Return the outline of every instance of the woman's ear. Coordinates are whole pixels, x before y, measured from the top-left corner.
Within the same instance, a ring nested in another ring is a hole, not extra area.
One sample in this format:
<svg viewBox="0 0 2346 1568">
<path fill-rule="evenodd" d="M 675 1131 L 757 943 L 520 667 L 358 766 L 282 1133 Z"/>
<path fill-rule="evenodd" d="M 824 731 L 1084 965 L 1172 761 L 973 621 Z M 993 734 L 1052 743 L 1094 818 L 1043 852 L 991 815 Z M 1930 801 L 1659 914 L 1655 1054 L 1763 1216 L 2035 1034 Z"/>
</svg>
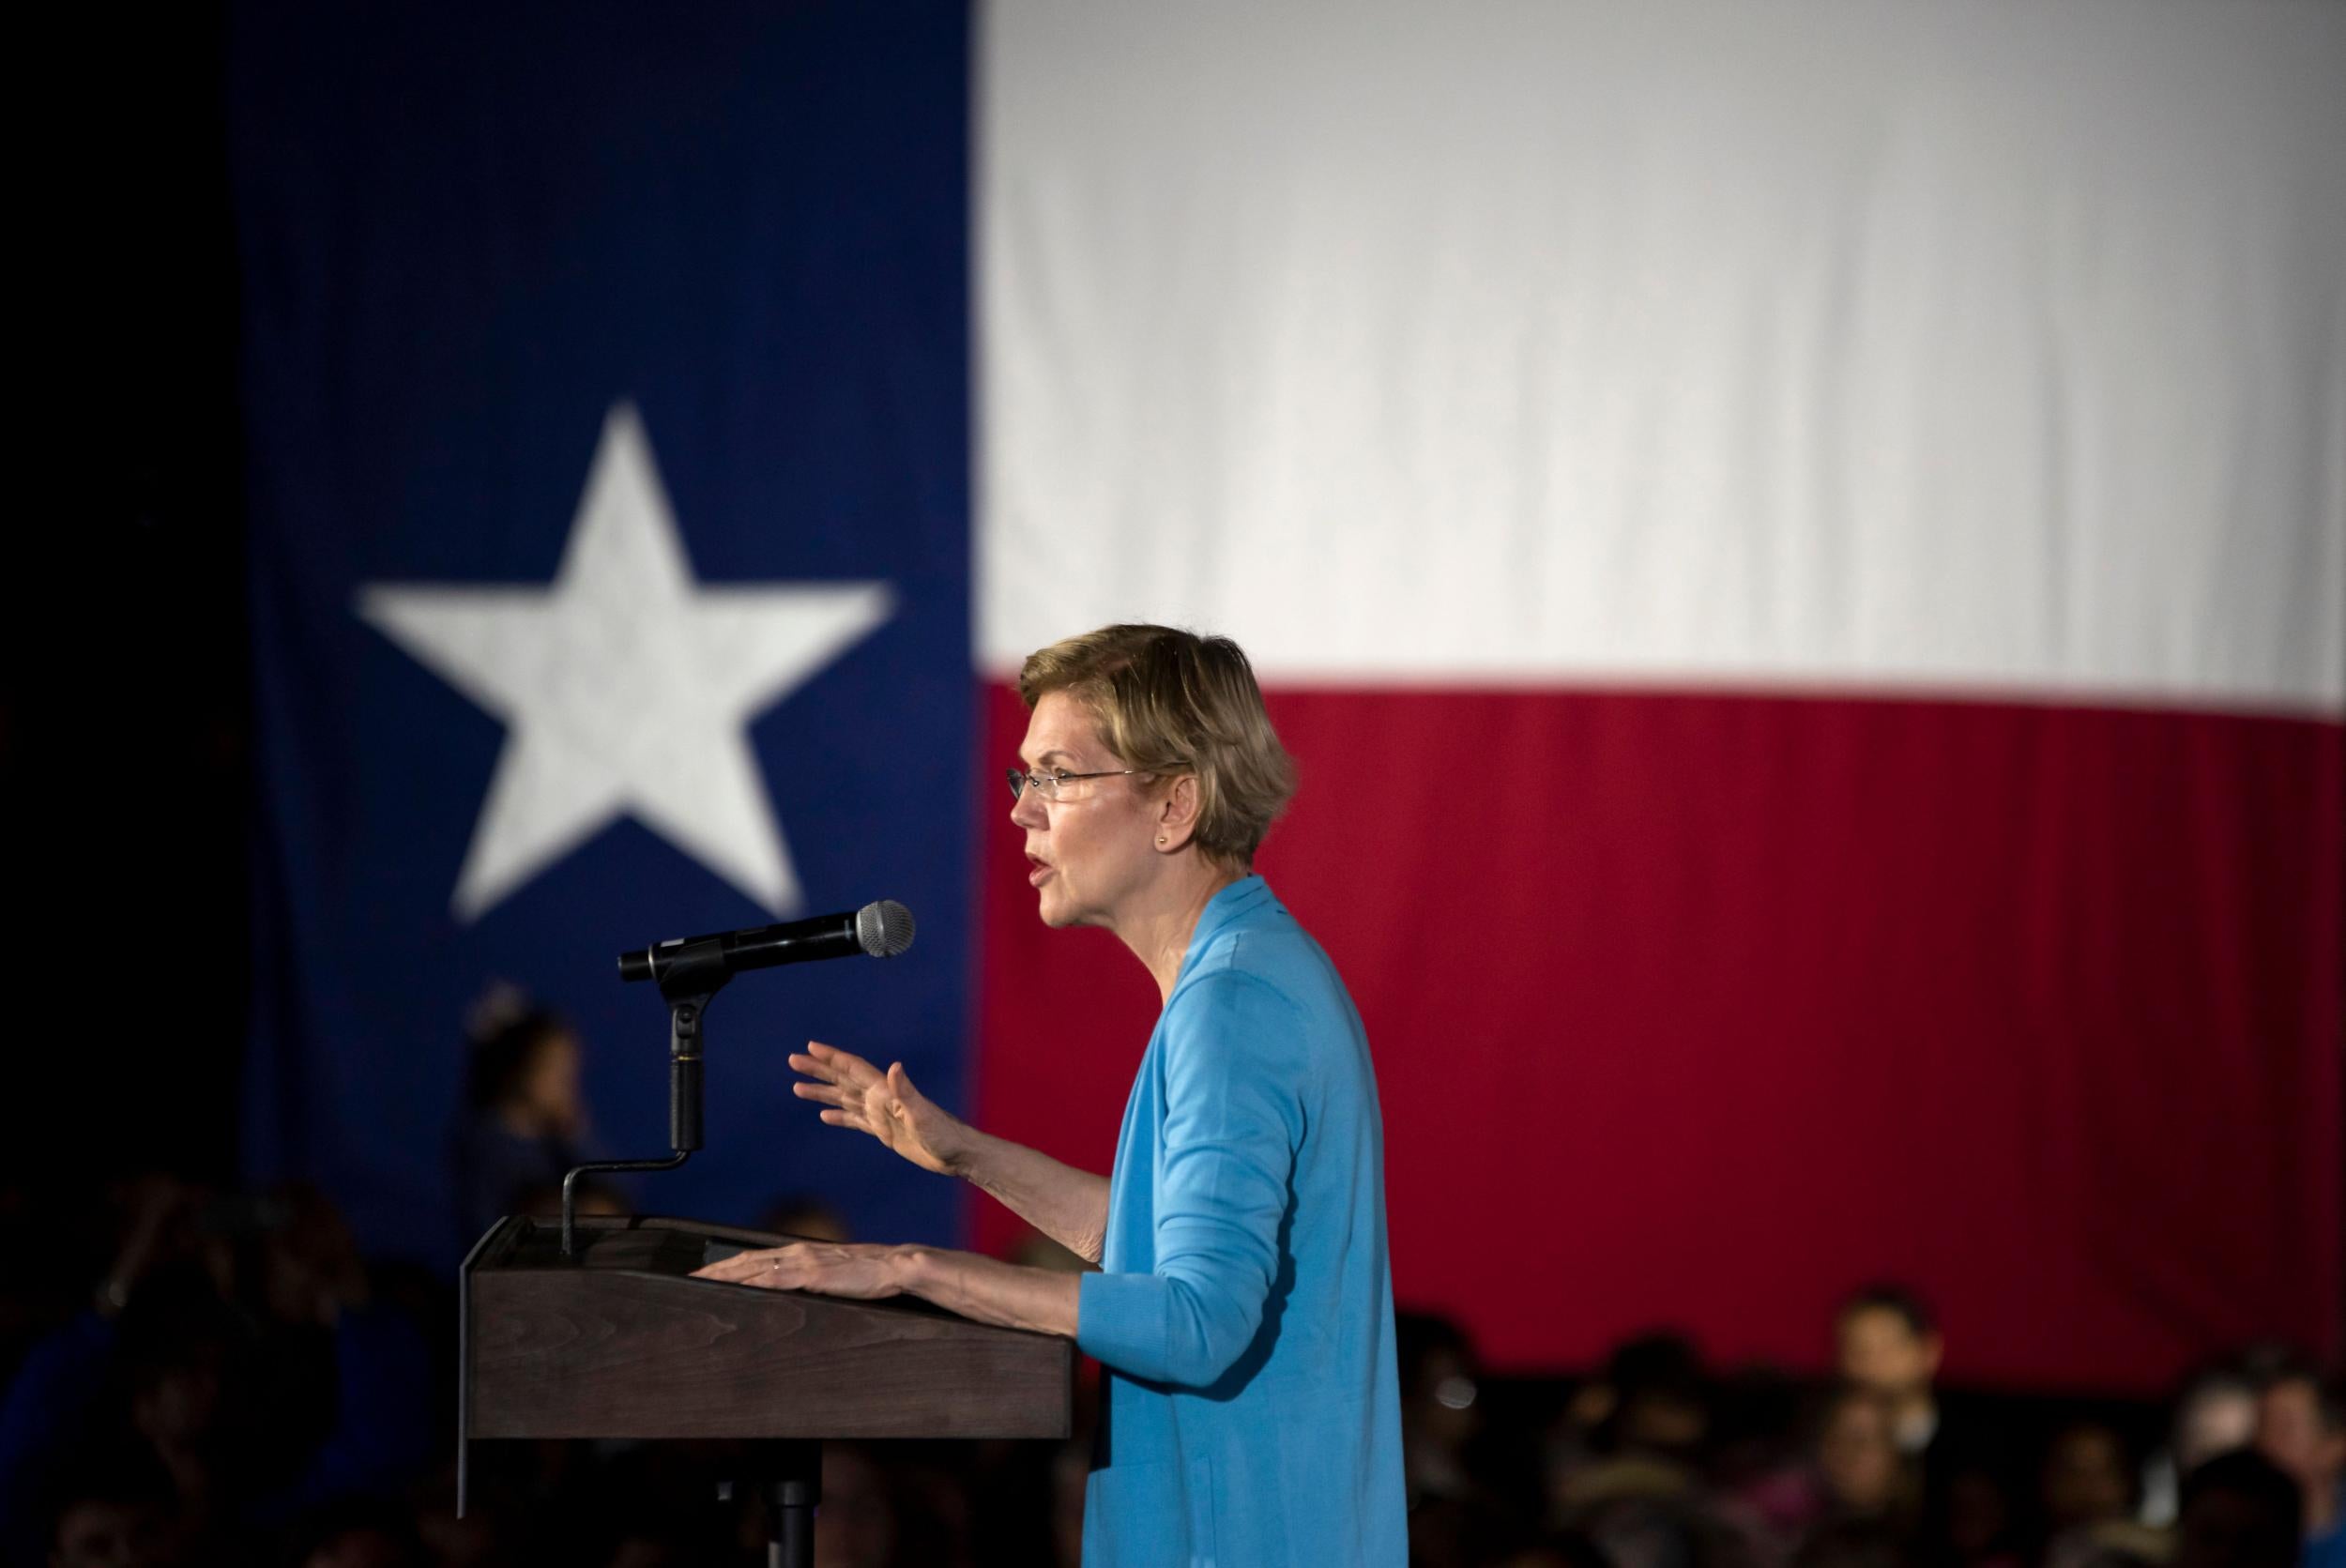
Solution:
<svg viewBox="0 0 2346 1568">
<path fill-rule="evenodd" d="M 1187 845 L 1195 832 L 1198 805 L 1197 780 L 1194 774 L 1184 773 L 1176 776 L 1159 802 L 1154 846 L 1162 852 L 1172 853 Z"/>
</svg>

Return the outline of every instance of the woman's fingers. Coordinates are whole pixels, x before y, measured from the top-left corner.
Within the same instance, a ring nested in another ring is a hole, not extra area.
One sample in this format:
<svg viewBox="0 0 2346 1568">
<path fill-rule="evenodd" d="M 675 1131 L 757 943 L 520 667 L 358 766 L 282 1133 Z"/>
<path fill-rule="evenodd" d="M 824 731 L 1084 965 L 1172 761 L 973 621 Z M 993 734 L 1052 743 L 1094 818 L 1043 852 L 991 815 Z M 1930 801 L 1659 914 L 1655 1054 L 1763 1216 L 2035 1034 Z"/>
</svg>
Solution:
<svg viewBox="0 0 2346 1568">
<path fill-rule="evenodd" d="M 853 1076 L 852 1058 L 846 1063 L 808 1054 L 792 1054 L 787 1058 L 789 1066 L 795 1071 L 805 1076 L 828 1082 L 842 1082 Z"/>
<path fill-rule="evenodd" d="M 695 1277 L 755 1286 L 766 1288 L 785 1288 L 796 1286 L 810 1263 L 809 1250 L 800 1242 L 776 1248 L 749 1250 L 695 1271 Z"/>
<path fill-rule="evenodd" d="M 786 1058 L 789 1068 L 804 1076 L 825 1082 L 839 1082 L 844 1074 L 837 1065 L 810 1052 L 806 1054 L 792 1053 Z"/>
<path fill-rule="evenodd" d="M 762 1249 L 745 1252 L 706 1266 L 695 1271 L 695 1277 L 745 1283 L 769 1271 L 773 1256 L 773 1250 Z"/>
<path fill-rule="evenodd" d="M 788 1064 L 805 1079 L 791 1086 L 795 1096 L 827 1107 L 819 1113 L 819 1120 L 828 1125 L 850 1128 L 884 1136 L 878 1122 L 902 1114 L 906 1097 L 918 1098 L 899 1062 L 883 1073 L 860 1056 L 811 1040 L 805 1052 L 789 1055 Z"/>
<path fill-rule="evenodd" d="M 866 1060 L 850 1053 L 810 1041 L 807 1054 L 793 1054 L 787 1058 L 789 1066 L 803 1076 L 822 1083 L 834 1085 L 848 1094 L 861 1094 L 880 1083 L 883 1075 Z"/>
<path fill-rule="evenodd" d="M 810 1041 L 807 1047 L 807 1055 L 833 1073 L 877 1075 L 876 1072 L 868 1061 L 853 1053 L 817 1042 Z"/>
</svg>

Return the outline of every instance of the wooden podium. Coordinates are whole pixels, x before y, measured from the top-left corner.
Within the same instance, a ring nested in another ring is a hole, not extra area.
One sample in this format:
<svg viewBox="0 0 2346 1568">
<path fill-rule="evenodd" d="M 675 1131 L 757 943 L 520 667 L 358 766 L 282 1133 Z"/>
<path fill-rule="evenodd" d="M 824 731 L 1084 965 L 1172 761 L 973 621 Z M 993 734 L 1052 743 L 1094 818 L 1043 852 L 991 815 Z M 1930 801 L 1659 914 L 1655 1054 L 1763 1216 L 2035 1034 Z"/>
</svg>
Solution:
<svg viewBox="0 0 2346 1568">
<path fill-rule="evenodd" d="M 777 1518 L 810 1530 L 821 1439 L 1065 1438 L 1071 1434 L 1075 1347 L 1063 1337 L 977 1324 L 912 1298 L 859 1302 L 693 1278 L 693 1271 L 744 1250 L 779 1244 L 790 1238 L 672 1219 L 580 1217 L 574 1256 L 564 1255 L 559 1225 L 516 1216 L 498 1222 L 465 1259 L 461 1283 L 459 1452 L 474 1439 L 784 1439 L 795 1475 L 775 1478 Z M 772 1561 L 800 1560 L 778 1532 Z"/>
</svg>

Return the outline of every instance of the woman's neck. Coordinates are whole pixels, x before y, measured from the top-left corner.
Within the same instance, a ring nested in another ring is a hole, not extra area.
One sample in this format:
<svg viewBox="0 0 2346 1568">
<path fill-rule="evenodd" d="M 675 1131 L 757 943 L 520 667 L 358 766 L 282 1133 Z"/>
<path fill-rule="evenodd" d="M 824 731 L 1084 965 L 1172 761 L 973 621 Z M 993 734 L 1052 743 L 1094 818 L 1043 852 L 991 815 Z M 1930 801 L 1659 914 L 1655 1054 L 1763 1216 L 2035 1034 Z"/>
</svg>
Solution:
<svg viewBox="0 0 2346 1568">
<path fill-rule="evenodd" d="M 1250 874 L 1223 867 L 1192 851 L 1180 857 L 1137 909 L 1120 912 L 1112 928 L 1150 971 L 1159 987 L 1162 1004 L 1168 1001 L 1197 923 L 1215 894 Z"/>
</svg>

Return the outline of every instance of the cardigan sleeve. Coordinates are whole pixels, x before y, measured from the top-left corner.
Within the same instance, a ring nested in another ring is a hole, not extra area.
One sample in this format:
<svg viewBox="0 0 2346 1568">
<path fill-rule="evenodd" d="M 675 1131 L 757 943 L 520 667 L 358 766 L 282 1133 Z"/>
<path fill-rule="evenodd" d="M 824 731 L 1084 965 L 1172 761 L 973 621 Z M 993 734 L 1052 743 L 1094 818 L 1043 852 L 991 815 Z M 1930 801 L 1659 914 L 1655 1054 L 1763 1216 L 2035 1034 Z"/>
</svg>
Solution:
<svg viewBox="0 0 2346 1568">
<path fill-rule="evenodd" d="M 1277 1272 L 1281 1228 L 1287 1218 L 1295 1154 L 1304 1130 L 1302 1067 L 1305 1058 L 1299 1011 L 1277 989 L 1256 976 L 1225 969 L 1202 975 L 1185 986 L 1165 1020 L 1164 1126 L 1154 1181 L 1154 1271 L 1086 1274 L 1079 1286 L 1078 1344 L 1086 1352 L 1130 1376 L 1176 1386 L 1209 1387 L 1232 1366 L 1254 1339 Z"/>
</svg>

